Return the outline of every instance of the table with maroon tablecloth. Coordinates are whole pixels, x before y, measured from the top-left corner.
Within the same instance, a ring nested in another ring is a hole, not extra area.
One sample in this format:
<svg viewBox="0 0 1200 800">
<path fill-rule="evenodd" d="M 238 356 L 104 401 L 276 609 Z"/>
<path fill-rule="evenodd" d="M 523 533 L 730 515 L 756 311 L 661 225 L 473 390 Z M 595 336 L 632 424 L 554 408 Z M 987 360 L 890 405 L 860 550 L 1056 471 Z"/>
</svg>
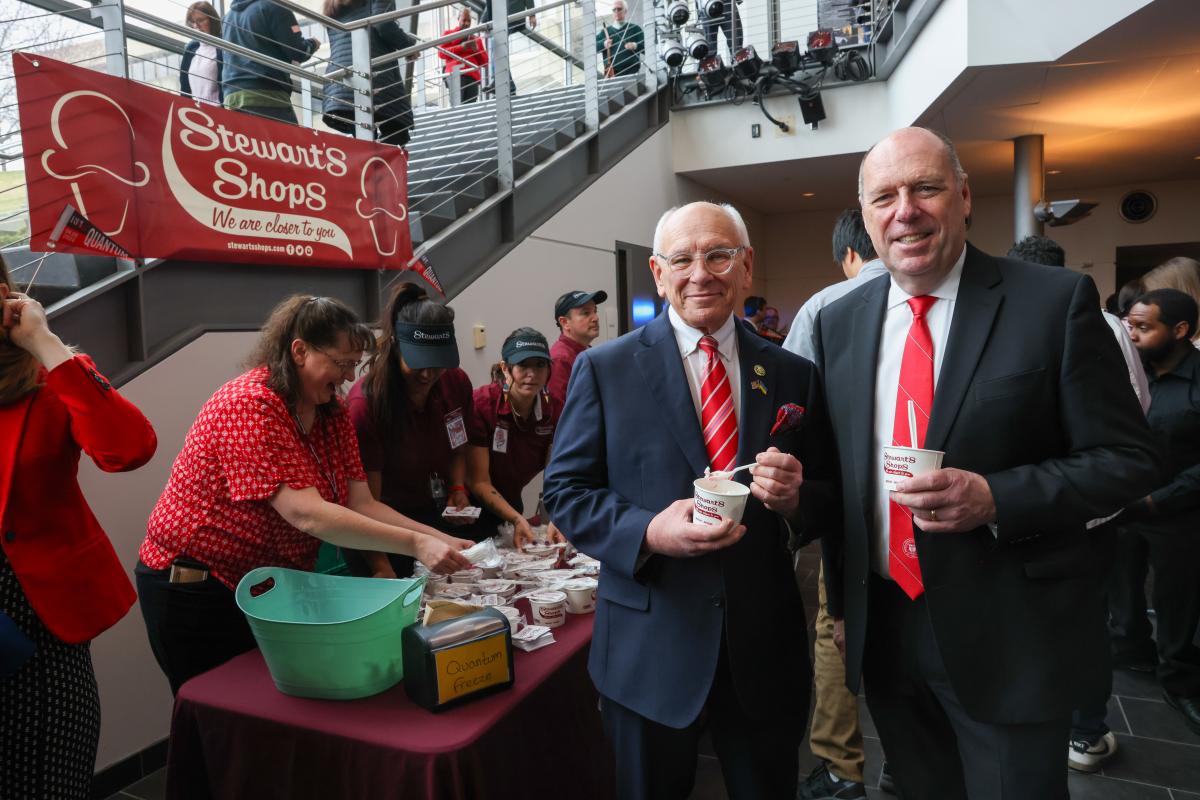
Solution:
<svg viewBox="0 0 1200 800">
<path fill-rule="evenodd" d="M 566 625 L 554 630 L 556 643 L 528 654 L 514 649 L 515 684 L 512 688 L 437 714 L 416 706 L 407 696 L 402 683 L 379 695 L 347 702 L 285 696 L 275 688 L 259 650 L 252 650 L 184 684 L 177 697 L 171 726 L 167 784 L 167 798 L 235 798 L 239 800 L 365 798 L 510 798 L 531 797 L 612 798 L 613 760 L 601 728 L 596 692 L 585 670 L 593 615 L 569 615 Z"/>
</svg>

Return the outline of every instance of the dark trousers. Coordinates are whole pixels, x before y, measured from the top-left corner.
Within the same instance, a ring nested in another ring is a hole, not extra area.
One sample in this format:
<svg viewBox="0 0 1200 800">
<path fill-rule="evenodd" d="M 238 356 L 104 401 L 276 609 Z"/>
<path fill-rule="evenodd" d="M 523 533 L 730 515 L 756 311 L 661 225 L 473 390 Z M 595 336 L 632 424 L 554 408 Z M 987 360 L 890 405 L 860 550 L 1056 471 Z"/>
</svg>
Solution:
<svg viewBox="0 0 1200 800">
<path fill-rule="evenodd" d="M 1004 725 L 973 720 L 961 705 L 950 682 L 933 631 L 924 595 L 912 602 L 894 582 L 871 575 L 865 681 L 867 703 L 887 756 L 889 768 L 903 800 L 1067 800 L 1067 771 L 1062 763 L 1071 721 L 1067 718 L 1045 723 Z M 873 641 L 904 641 L 912 649 L 904 653 L 871 653 Z"/>
<path fill-rule="evenodd" d="M 705 708 L 698 719 L 683 729 L 674 729 L 650 720 L 602 695 L 601 712 L 604 729 L 615 753 L 617 796 L 621 800 L 682 800 L 691 794 L 695 780 L 699 741 L 707 729 L 720 762 L 728 798 L 791 800 L 797 794 L 798 750 L 805 728 L 803 719 L 753 718 L 742 707 L 737 698 L 723 644 L 718 666 Z"/>
<path fill-rule="evenodd" d="M 1085 739 L 1093 743 L 1110 731 L 1106 721 L 1108 701 L 1111 695 L 1111 678 L 1104 691 L 1086 702 L 1073 713 L 1071 731 L 1071 740 Z M 1098 566 L 1097 578 L 1101 589 L 1101 595 L 1105 596 L 1115 570 L 1116 546 L 1118 531 L 1115 522 L 1111 521 L 1091 529 L 1088 534 L 1091 539 Z M 1108 619 L 1107 598 L 1105 597 L 1097 611 L 1103 618 Z M 1109 660 L 1103 667 L 1111 677 L 1112 664 Z"/>
<path fill-rule="evenodd" d="M 263 106 L 259 107 L 244 106 L 236 110 L 262 117 L 273 119 L 293 124 L 298 124 L 298 120 L 292 107 Z"/>
<path fill-rule="evenodd" d="M 212 577 L 198 583 L 169 583 L 169 570 L 154 570 L 139 561 L 135 571 L 137 590 L 152 652 L 169 681 L 173 695 L 189 679 L 224 663 L 234 657 L 257 646 L 245 617 L 237 605 L 233 591 Z"/>
<path fill-rule="evenodd" d="M 1195 530 L 1166 533 L 1129 526 L 1121 528 L 1118 539 L 1118 564 L 1125 555 L 1132 561 L 1144 558 L 1154 570 L 1152 601 L 1156 617 L 1155 639 L 1157 646 L 1159 683 L 1166 692 L 1183 697 L 1200 697 L 1200 650 L 1193 641 L 1200 621 L 1200 537 Z M 1139 581 L 1137 572 L 1118 573 L 1111 585 L 1109 602 L 1114 650 L 1117 654 L 1138 652 L 1151 641 L 1151 627 L 1147 615 L 1143 570 Z"/>
<path fill-rule="evenodd" d="M 464 75 L 460 75 L 460 102 L 464 104 L 475 102 L 478 98 L 480 90 L 480 79 Z M 450 80 L 446 77 L 445 83 L 448 88 L 450 85 Z"/>
</svg>

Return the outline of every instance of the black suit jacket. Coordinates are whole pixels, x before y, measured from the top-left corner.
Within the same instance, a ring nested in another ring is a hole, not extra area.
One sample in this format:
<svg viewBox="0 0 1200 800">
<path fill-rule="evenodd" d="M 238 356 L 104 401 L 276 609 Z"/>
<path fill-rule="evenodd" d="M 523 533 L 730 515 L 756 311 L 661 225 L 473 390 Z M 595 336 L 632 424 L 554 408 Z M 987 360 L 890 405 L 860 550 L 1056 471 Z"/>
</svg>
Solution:
<svg viewBox="0 0 1200 800">
<path fill-rule="evenodd" d="M 693 480 L 702 475 L 709 462 L 675 335 L 665 312 L 639 330 L 582 353 L 575 363 L 545 478 L 544 498 L 552 520 L 578 548 L 602 561 L 589 669 L 600 693 L 656 722 L 680 729 L 698 717 L 710 690 L 723 637 L 740 700 L 749 714 L 765 718 L 793 717 L 800 726 L 808 709 L 811 672 L 805 633 L 806 619 L 787 547 L 787 529 L 781 517 L 750 496 L 742 521 L 749 530 L 736 545 L 694 558 L 640 557 L 645 531 L 653 516 L 676 500 L 693 496 Z M 820 385 L 813 364 L 760 339 L 739 323 L 735 327 L 739 349 L 741 391 L 738 466 L 772 445 L 797 456 L 806 470 L 796 531 L 812 538 L 835 524 L 824 515 L 838 513 L 832 490 L 836 469 Z M 781 435 L 769 435 L 779 406 L 791 402 L 805 407 L 805 425 Z"/>
<path fill-rule="evenodd" d="M 997 535 L 985 526 L 958 535 L 914 531 L 930 618 L 953 687 L 969 715 L 984 722 L 1021 723 L 1060 718 L 1110 679 L 1096 559 L 1084 523 L 1111 513 L 1154 488 L 1158 472 L 1149 431 L 1128 384 L 1127 371 L 1116 343 L 1100 314 L 1098 294 L 1090 278 L 1068 270 L 990 257 L 969 244 L 926 439 L 927 448 L 945 451 L 944 465 L 983 474 L 997 507 Z M 869 548 L 875 505 L 874 415 L 876 368 L 890 276 L 881 276 L 822 310 L 815 326 L 815 342 L 842 464 L 844 535 L 824 540 L 830 609 L 845 616 L 848 686 L 856 691 L 864 663 L 871 678 L 889 671 L 872 669 L 872 659 L 894 659 L 907 643 L 883 634 L 866 643 Z"/>
</svg>

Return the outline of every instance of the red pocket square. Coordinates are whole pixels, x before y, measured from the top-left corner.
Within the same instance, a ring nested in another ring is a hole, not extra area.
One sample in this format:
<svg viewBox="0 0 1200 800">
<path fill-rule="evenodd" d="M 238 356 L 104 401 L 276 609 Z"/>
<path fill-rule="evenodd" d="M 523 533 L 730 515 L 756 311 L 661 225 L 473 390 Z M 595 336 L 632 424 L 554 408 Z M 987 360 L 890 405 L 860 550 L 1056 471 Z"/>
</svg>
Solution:
<svg viewBox="0 0 1200 800">
<path fill-rule="evenodd" d="M 773 436 L 788 433 L 799 429 L 803 423 L 805 412 L 805 407 L 789 403 L 780 407 L 777 412 L 775 423 L 769 434 Z"/>
</svg>

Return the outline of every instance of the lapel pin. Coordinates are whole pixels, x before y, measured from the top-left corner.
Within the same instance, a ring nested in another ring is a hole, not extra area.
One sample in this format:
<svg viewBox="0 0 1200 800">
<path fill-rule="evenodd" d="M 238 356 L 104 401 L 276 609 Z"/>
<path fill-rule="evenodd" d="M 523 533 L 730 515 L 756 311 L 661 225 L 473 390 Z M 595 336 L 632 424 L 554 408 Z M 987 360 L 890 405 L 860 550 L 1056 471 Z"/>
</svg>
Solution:
<svg viewBox="0 0 1200 800">
<path fill-rule="evenodd" d="M 760 365 L 755 365 L 753 368 L 754 373 L 759 377 L 765 377 L 766 371 L 764 367 Z"/>
<path fill-rule="evenodd" d="M 767 390 L 764 384 L 759 380 L 755 380 L 750 384 L 750 388 L 759 390 L 764 396 L 767 394 Z"/>
</svg>

